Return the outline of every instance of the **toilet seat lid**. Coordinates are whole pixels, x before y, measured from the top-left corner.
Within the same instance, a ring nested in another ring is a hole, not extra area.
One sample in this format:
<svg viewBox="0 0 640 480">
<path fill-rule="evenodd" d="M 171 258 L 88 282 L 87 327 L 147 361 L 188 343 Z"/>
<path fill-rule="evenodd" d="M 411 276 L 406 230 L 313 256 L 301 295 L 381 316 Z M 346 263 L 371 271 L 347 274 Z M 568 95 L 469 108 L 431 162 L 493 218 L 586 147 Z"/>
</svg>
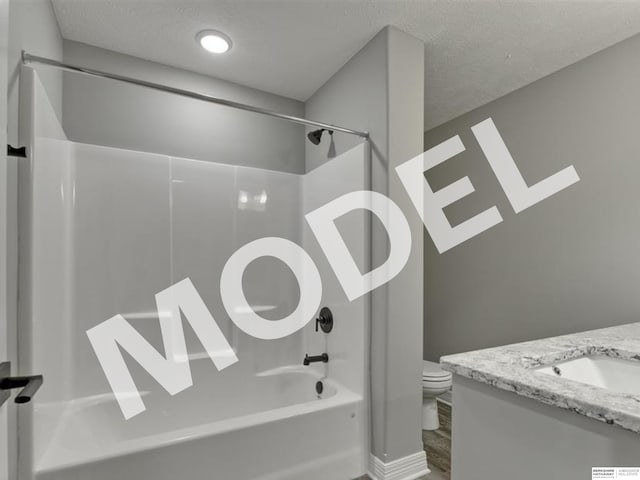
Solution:
<svg viewBox="0 0 640 480">
<path fill-rule="evenodd" d="M 428 380 L 445 380 L 451 377 L 452 374 L 440 368 L 439 364 L 425 360 L 423 363 L 423 367 L 422 378 Z"/>
</svg>

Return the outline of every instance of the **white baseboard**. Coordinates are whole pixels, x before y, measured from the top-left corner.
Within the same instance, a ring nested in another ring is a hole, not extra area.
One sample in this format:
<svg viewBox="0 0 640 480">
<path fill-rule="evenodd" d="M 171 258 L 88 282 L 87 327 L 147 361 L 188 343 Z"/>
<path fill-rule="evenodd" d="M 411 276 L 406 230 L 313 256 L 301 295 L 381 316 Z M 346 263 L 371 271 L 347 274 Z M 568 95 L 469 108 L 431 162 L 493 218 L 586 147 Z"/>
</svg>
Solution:
<svg viewBox="0 0 640 480">
<path fill-rule="evenodd" d="M 368 475 L 373 480 L 414 480 L 429 473 L 425 451 L 421 450 L 420 452 L 386 463 L 381 460 L 372 454 L 370 454 Z"/>
</svg>

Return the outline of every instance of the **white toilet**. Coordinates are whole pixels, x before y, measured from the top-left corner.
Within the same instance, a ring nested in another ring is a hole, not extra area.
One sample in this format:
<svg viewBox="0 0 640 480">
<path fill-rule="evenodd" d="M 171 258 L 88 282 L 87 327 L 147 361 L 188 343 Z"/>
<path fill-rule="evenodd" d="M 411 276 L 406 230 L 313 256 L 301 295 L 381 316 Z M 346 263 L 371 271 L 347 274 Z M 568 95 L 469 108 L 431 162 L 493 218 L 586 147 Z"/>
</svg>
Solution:
<svg viewBox="0 0 640 480">
<path fill-rule="evenodd" d="M 452 374 L 441 369 L 439 364 L 424 360 L 423 365 L 422 381 L 423 389 L 423 402 L 422 425 L 422 430 L 435 430 L 439 428 L 438 409 L 436 398 L 450 389 L 452 384 Z"/>
</svg>

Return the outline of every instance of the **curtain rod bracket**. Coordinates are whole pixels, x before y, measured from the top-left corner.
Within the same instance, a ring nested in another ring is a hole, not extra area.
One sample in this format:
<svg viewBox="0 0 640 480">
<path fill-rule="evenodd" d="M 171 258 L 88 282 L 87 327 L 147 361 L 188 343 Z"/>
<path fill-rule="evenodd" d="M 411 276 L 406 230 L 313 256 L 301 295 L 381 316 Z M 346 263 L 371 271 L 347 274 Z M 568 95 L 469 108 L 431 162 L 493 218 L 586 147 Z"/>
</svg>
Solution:
<svg viewBox="0 0 640 480">
<path fill-rule="evenodd" d="M 7 145 L 7 156 L 22 158 L 26 158 L 27 156 L 26 147 L 14 147 L 8 144 Z"/>
</svg>

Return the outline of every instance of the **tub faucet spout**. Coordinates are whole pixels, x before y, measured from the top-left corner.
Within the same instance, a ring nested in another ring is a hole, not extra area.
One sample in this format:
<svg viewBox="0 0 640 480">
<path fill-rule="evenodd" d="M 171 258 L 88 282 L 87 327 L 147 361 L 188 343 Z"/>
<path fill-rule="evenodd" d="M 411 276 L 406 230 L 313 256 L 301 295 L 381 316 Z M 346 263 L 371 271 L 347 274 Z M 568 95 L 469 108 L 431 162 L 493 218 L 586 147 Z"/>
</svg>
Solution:
<svg viewBox="0 0 640 480">
<path fill-rule="evenodd" d="M 306 353 L 304 358 L 303 365 L 307 366 L 311 364 L 311 363 L 320 362 L 327 363 L 329 360 L 328 355 L 327 353 L 323 353 L 323 354 L 315 356 L 310 356 Z"/>
</svg>

